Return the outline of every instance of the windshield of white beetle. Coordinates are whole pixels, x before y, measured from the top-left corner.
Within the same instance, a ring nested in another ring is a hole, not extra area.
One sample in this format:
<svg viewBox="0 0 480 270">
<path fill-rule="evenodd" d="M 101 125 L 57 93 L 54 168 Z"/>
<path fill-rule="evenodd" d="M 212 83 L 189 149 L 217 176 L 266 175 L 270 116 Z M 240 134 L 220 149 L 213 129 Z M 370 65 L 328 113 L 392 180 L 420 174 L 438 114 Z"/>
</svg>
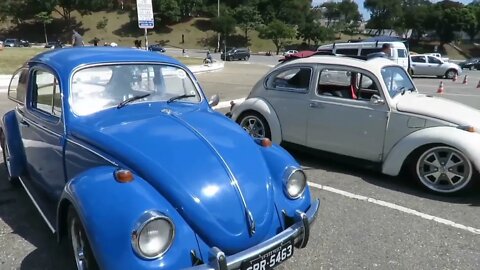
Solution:
<svg viewBox="0 0 480 270">
<path fill-rule="evenodd" d="M 387 91 L 392 98 L 399 94 L 403 94 L 406 92 L 411 92 L 416 91 L 412 81 L 411 81 L 410 77 L 407 73 L 404 68 L 396 66 L 389 66 L 382 68 L 381 72 L 383 80 L 387 88 Z"/>
<path fill-rule="evenodd" d="M 195 103 L 201 101 L 201 97 L 191 78 L 186 71 L 178 67 L 166 65 L 152 64 L 124 64 L 120 65 L 108 65 L 89 67 L 78 71 L 73 75 L 69 100 L 70 105 L 73 112 L 78 115 L 88 115 L 109 108 L 114 107 L 128 99 L 140 96 L 146 96 L 131 103 L 148 102 L 165 102 L 172 98 L 184 95 L 183 98 L 176 100 L 176 102 L 186 102 Z"/>
</svg>

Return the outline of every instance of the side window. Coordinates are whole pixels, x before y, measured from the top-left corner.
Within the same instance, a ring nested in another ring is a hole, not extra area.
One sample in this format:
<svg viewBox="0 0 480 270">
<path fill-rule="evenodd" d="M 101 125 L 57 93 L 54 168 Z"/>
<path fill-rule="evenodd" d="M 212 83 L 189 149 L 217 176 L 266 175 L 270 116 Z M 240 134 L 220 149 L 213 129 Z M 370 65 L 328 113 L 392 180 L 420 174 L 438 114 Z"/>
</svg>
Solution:
<svg viewBox="0 0 480 270">
<path fill-rule="evenodd" d="M 61 98 L 59 86 L 57 80 L 53 74 L 49 72 L 41 70 L 39 70 L 34 73 L 32 85 L 33 86 L 32 97 L 32 107 L 37 109 L 41 111 L 52 115 L 57 116 L 61 115 L 62 110 L 61 105 Z"/>
<path fill-rule="evenodd" d="M 353 88 L 352 88 L 355 83 L 352 80 L 352 72 L 347 70 L 337 69 L 323 69 L 320 74 L 320 75 L 317 87 L 317 95 L 333 96 L 336 97 L 352 99 L 355 96 Z"/>
<path fill-rule="evenodd" d="M 441 61 L 437 58 L 430 56 L 428 56 L 428 59 L 429 63 L 440 64 L 441 64 Z"/>
<path fill-rule="evenodd" d="M 310 85 L 312 70 L 311 68 L 292 68 L 273 75 L 267 80 L 267 88 L 276 90 L 291 91 L 308 92 L 309 87 Z"/>
<path fill-rule="evenodd" d="M 372 53 L 376 53 L 381 51 L 381 47 L 379 48 L 362 48 L 360 54 L 362 56 L 366 56 Z"/>
<path fill-rule="evenodd" d="M 380 97 L 380 92 L 378 87 L 374 80 L 369 76 L 361 73 L 357 73 L 357 98 L 360 100 L 370 100 L 370 98 L 374 95 L 379 95 Z"/>
<path fill-rule="evenodd" d="M 17 71 L 13 76 L 10 82 L 9 88 L 8 91 L 8 95 L 9 99 L 21 104 L 24 104 L 25 100 L 27 84 L 28 80 L 28 69 L 24 68 L 22 68 Z"/>
<path fill-rule="evenodd" d="M 426 63 L 426 59 L 425 56 L 412 56 L 411 58 L 412 62 L 419 63 Z"/>
<path fill-rule="evenodd" d="M 336 54 L 353 55 L 355 55 L 355 57 L 358 53 L 358 49 L 352 49 L 348 48 L 350 49 L 344 48 L 346 49 L 338 49 L 336 50 Z"/>
<path fill-rule="evenodd" d="M 406 50 L 402 49 L 397 49 L 398 58 L 405 58 L 407 57 L 407 53 Z"/>
</svg>

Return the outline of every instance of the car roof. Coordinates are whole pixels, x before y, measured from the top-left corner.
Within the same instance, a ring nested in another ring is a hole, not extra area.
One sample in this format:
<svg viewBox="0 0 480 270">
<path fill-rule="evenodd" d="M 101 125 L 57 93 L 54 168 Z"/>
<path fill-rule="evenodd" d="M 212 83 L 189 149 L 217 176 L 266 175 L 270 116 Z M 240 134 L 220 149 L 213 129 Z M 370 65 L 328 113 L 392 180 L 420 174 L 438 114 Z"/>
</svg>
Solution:
<svg viewBox="0 0 480 270">
<path fill-rule="evenodd" d="M 179 61 L 171 57 L 153 52 L 131 48 L 121 47 L 97 46 L 86 46 L 84 47 L 74 47 L 51 50 L 44 52 L 33 57 L 29 62 L 32 63 L 41 63 L 51 67 L 60 73 L 67 74 L 71 72 L 75 69 L 81 66 L 109 63 L 126 62 L 161 62 L 175 64 L 183 66 Z"/>
<path fill-rule="evenodd" d="M 285 62 L 282 66 L 306 63 L 315 64 L 321 64 L 342 65 L 354 67 L 362 69 L 366 69 L 366 62 L 368 65 L 367 69 L 372 70 L 372 69 L 379 70 L 385 66 L 401 66 L 388 59 L 380 57 L 373 58 L 368 60 L 363 60 L 351 57 L 345 56 L 316 55 L 314 55 L 309 57 L 296 59 Z"/>
</svg>

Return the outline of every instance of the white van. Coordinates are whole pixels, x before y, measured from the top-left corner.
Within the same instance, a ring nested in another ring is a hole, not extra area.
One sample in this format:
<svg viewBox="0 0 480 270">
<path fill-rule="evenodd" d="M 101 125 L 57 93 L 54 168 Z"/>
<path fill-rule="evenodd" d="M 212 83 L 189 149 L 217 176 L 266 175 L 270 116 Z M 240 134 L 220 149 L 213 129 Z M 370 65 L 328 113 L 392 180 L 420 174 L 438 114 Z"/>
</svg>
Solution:
<svg viewBox="0 0 480 270">
<path fill-rule="evenodd" d="M 409 58 L 408 51 L 404 43 L 396 41 L 383 42 L 381 41 L 376 41 L 374 42 L 363 42 L 341 43 L 337 43 L 322 45 L 318 47 L 317 51 L 330 52 L 336 54 L 349 55 L 362 56 L 366 56 L 371 53 L 380 52 L 384 43 L 388 43 L 391 44 L 391 55 L 390 59 L 396 63 L 402 66 L 407 70 L 409 66 Z"/>
</svg>

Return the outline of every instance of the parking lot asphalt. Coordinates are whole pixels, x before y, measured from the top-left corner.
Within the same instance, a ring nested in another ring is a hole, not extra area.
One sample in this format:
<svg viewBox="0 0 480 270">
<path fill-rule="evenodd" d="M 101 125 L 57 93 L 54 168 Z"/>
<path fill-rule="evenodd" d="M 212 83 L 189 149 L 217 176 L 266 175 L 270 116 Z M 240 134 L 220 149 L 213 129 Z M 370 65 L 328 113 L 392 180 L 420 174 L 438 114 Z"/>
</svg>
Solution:
<svg viewBox="0 0 480 270">
<path fill-rule="evenodd" d="M 313 196 L 321 199 L 320 211 L 312 230 L 308 248 L 296 251 L 292 259 L 281 265 L 278 269 L 480 269 L 480 197 L 478 189 L 460 195 L 446 196 L 432 194 L 424 191 L 408 177 L 394 177 L 386 176 L 357 164 L 320 156 L 287 148 L 305 169 Z M 66 269 L 62 250 L 56 244 L 55 239 L 22 189 L 9 186 L 2 163 L 0 167 L 0 269 Z M 245 98 L 255 82 L 272 67 L 268 60 L 257 64 L 249 62 L 227 62 L 222 71 L 196 75 L 208 97 L 218 93 L 223 101 Z M 463 76 L 456 82 L 435 78 L 414 78 L 414 82 L 422 93 L 435 95 L 440 81 L 444 83 L 443 97 L 453 99 L 480 109 L 480 89 L 476 87 L 480 77 L 480 71 L 465 71 L 468 83 L 462 84 Z M 0 111 L 1 115 L 15 106 L 3 94 L 0 98 Z M 228 109 L 224 107 L 218 110 L 223 113 Z"/>
</svg>

